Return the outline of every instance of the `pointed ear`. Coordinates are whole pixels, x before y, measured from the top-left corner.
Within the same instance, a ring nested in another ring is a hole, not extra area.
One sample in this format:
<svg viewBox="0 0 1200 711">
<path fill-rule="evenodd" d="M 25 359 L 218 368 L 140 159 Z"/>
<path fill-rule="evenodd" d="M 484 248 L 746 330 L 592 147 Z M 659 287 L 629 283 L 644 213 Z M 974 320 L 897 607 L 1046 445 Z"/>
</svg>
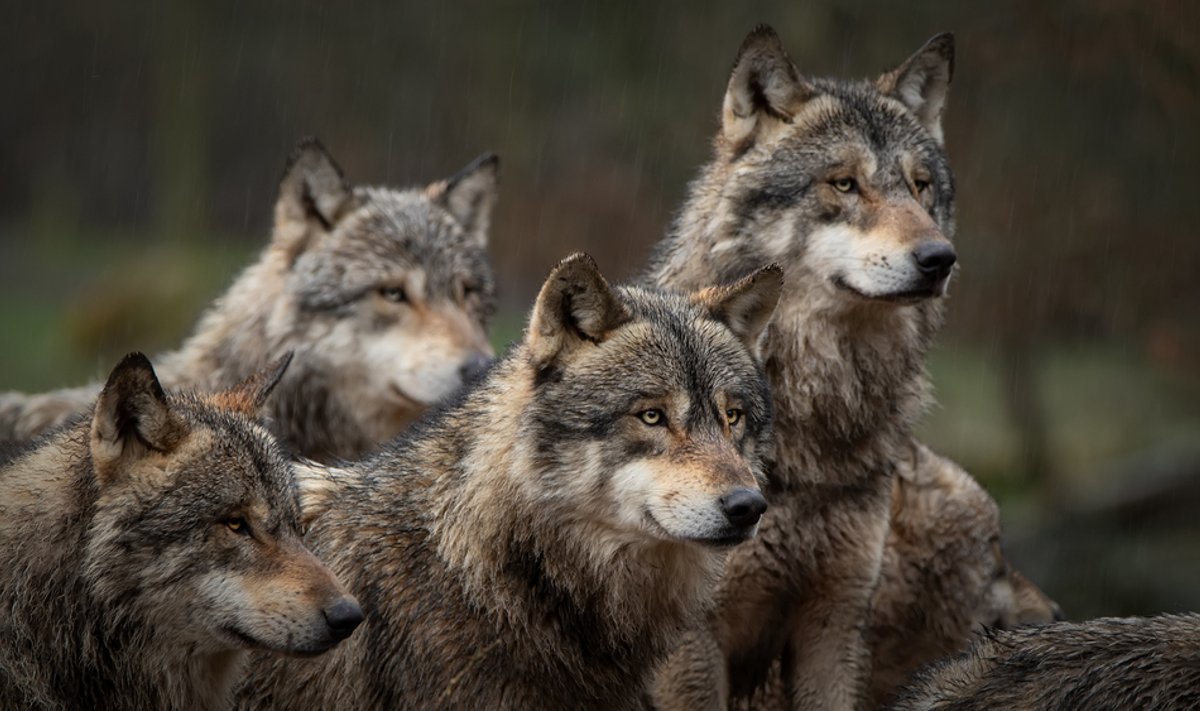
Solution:
<svg viewBox="0 0 1200 711">
<path fill-rule="evenodd" d="M 526 335 L 526 343 L 537 368 L 546 367 L 562 354 L 586 342 L 600 342 L 613 330 L 628 320 L 628 313 L 598 269 L 591 257 L 583 253 L 575 253 L 558 264 L 552 271 L 543 285 L 535 303 Z"/>
<path fill-rule="evenodd" d="M 745 39 L 740 48 L 732 70 L 723 104 L 722 119 L 722 137 L 737 153 L 761 140 L 774 131 L 789 123 L 802 104 L 815 94 L 811 86 L 803 80 L 787 54 L 778 35 L 768 25 L 759 25 Z"/>
<path fill-rule="evenodd" d="M 430 199 L 444 207 L 460 224 L 466 232 L 481 244 L 486 244 L 491 215 L 498 193 L 499 157 L 489 152 L 478 157 L 449 179 L 434 183 L 427 187 L 426 192 Z"/>
<path fill-rule="evenodd" d="M 288 351 L 281 357 L 263 369 L 230 388 L 214 394 L 209 400 L 216 406 L 252 417 L 257 417 L 275 387 L 281 379 L 293 357 L 293 351 Z"/>
<path fill-rule="evenodd" d="M 187 428 L 171 411 L 162 388 L 148 359 L 142 353 L 133 353 L 126 356 L 112 371 L 96 403 L 91 430 L 91 450 L 97 479 L 102 486 L 110 482 L 120 474 L 118 465 L 122 461 L 129 462 L 151 451 L 169 452 L 187 435 Z"/>
<path fill-rule="evenodd" d="M 730 285 L 711 287 L 695 293 L 690 297 L 692 301 L 706 308 L 715 319 L 725 324 L 745 345 L 755 359 L 761 359 L 760 344 L 762 336 L 775 311 L 783 287 L 783 270 L 777 265 L 773 264 L 762 268 Z"/>
<path fill-rule="evenodd" d="M 950 33 L 942 33 L 931 38 L 914 54 L 898 67 L 876 79 L 876 86 L 884 93 L 897 99 L 911 110 L 939 144 L 943 143 L 941 119 L 953 73 L 955 46 L 954 36 Z"/>
<path fill-rule="evenodd" d="M 290 156 L 280 183 L 275 213 L 276 226 L 275 241 L 295 256 L 306 247 L 314 232 L 328 232 L 341 216 L 350 202 L 352 193 L 339 168 L 323 146 L 316 138 L 309 137 L 300 141 Z"/>
</svg>

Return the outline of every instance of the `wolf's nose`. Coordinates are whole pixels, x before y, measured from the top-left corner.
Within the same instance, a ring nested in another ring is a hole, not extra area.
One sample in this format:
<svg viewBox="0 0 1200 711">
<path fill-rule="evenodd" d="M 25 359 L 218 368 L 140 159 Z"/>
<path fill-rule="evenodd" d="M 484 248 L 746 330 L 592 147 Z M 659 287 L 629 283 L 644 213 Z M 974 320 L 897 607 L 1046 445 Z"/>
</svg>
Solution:
<svg viewBox="0 0 1200 711">
<path fill-rule="evenodd" d="M 924 274 L 940 278 L 947 275 L 957 259 L 956 253 L 949 243 L 940 240 L 925 242 L 917 246 L 912 253 L 919 270 Z"/>
<path fill-rule="evenodd" d="M 737 488 L 727 493 L 720 498 L 719 502 L 726 517 L 734 526 L 747 528 L 757 524 L 761 516 L 767 508 L 767 503 L 764 497 L 758 491 L 748 488 Z"/>
<path fill-rule="evenodd" d="M 363 620 L 363 613 L 357 601 L 351 597 L 344 597 L 322 611 L 333 636 L 339 640 L 347 639 Z"/>
<path fill-rule="evenodd" d="M 492 362 L 492 358 L 481 354 L 471 355 L 460 368 L 460 377 L 463 383 L 468 383 L 472 382 L 484 374 Z"/>
</svg>

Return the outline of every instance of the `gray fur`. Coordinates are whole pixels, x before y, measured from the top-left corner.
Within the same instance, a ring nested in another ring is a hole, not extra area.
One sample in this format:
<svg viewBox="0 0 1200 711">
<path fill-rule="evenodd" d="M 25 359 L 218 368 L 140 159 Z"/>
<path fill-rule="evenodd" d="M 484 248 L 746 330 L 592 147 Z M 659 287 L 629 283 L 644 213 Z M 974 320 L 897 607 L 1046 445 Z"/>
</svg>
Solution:
<svg viewBox="0 0 1200 711">
<path fill-rule="evenodd" d="M 0 468 L 0 479 L 6 491 L 0 510 L 0 707 L 7 709 L 225 709 L 249 649 L 267 649 L 296 654 L 317 654 L 336 643 L 322 614 L 329 605 L 351 600 L 330 573 L 303 547 L 299 534 L 299 507 L 293 473 L 274 439 L 247 415 L 269 391 L 271 376 L 210 397 L 164 394 L 147 359 L 135 354 L 116 367 L 90 416 L 12 455 Z M 228 522 L 235 518 L 245 526 L 236 534 Z"/>
<path fill-rule="evenodd" d="M 685 297 L 632 288 L 610 288 L 587 258 L 575 255 L 554 270 L 538 298 L 525 339 L 458 403 L 434 415 L 372 459 L 340 469 L 310 470 L 304 509 L 314 518 L 307 541 L 358 593 L 368 614 L 363 631 L 335 653 L 313 662 L 261 660 L 241 697 L 241 708 L 630 709 L 646 705 L 646 678 L 684 630 L 699 620 L 726 546 L 753 534 L 704 514 L 728 487 L 755 488 L 769 438 L 769 401 L 763 376 L 746 349 L 760 336 L 753 328 L 731 331 L 719 318 L 752 325 L 774 305 L 780 276 L 775 268 L 738 284 Z M 655 427 L 642 420 L 646 407 L 664 410 Z M 722 407 L 745 413 L 730 426 Z"/>
<path fill-rule="evenodd" d="M 661 673 L 655 700 L 664 708 L 715 708 L 750 697 L 765 684 L 773 663 L 781 672 L 778 687 L 787 708 L 851 708 L 864 701 L 872 664 L 867 630 L 873 603 L 899 616 L 910 594 L 925 603 L 926 590 L 907 590 L 907 559 L 886 556 L 896 474 L 916 460 L 912 428 L 930 401 L 924 358 L 940 324 L 949 269 L 932 278 L 916 267 L 916 246 L 947 248 L 954 231 L 954 181 L 941 140 L 940 119 L 952 68 L 953 38 L 939 35 L 898 68 L 873 82 L 805 78 L 795 69 L 774 32 L 761 26 L 747 37 L 732 71 L 713 160 L 702 169 L 670 234 L 657 249 L 647 280 L 673 290 L 740 276 L 768 261 L 782 264 L 787 276 L 779 308 L 767 334 L 763 352 L 777 412 L 776 449 L 766 491 L 770 506 L 757 539 L 732 551 L 710 627 L 683 646 Z M 957 478 L 919 475 L 913 481 L 945 480 L 958 489 L 935 501 L 973 511 L 992 502 Z M 873 600 L 886 565 L 895 565 L 899 588 Z M 955 632 L 963 644 L 974 631 L 975 608 L 965 614 L 971 624 Z M 945 604 L 975 604 L 983 595 L 974 590 Z M 994 531 L 968 530 L 963 533 L 988 546 Z M 920 554 L 939 549 L 932 538 Z"/>
<path fill-rule="evenodd" d="M 998 709 L 1069 709 L 1081 711 L 1128 709 L 1182 710 L 1200 708 L 1200 615 L 1188 614 L 1141 618 L 1105 618 L 1076 623 L 1058 623 L 1037 628 L 989 632 L 966 653 L 926 669 L 893 708 L 897 711 L 991 711 Z"/>
<path fill-rule="evenodd" d="M 170 388 L 189 387 L 212 390 L 232 385 L 290 350 L 297 356 L 267 409 L 275 431 L 290 449 L 317 460 L 358 457 L 397 434 L 430 405 L 460 387 L 470 366 L 492 356 L 486 328 L 494 305 L 494 280 L 486 254 L 486 230 L 496 191 L 497 160 L 491 155 L 479 158 L 453 178 L 421 189 L 399 190 L 380 187 L 350 187 L 321 145 L 309 139 L 297 148 L 280 185 L 272 242 L 205 315 L 180 349 L 156 358 L 163 381 Z M 23 441 L 67 420 L 87 407 L 101 387 L 95 385 L 33 396 L 10 393 L 0 395 L 0 440 Z"/>
</svg>

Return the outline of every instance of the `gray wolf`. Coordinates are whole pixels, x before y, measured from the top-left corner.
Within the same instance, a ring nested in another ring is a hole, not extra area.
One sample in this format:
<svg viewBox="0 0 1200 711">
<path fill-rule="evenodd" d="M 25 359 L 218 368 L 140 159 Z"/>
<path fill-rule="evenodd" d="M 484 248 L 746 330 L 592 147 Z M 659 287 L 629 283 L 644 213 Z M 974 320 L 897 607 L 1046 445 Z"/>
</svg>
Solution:
<svg viewBox="0 0 1200 711">
<path fill-rule="evenodd" d="M 361 633 L 319 661 L 260 660 L 239 697 L 242 708 L 629 709 L 645 706 L 647 678 L 681 632 L 699 621 L 726 549 L 753 536 L 766 504 L 757 484 L 770 430 L 769 395 L 753 353 L 778 297 L 779 268 L 765 268 L 730 286 L 712 287 L 686 296 L 608 285 L 588 256 L 576 254 L 556 266 L 540 290 L 523 340 L 459 402 L 429 416 L 403 437 L 368 460 L 303 476 L 305 513 L 312 517 L 307 543 L 360 595 L 367 618 Z"/>
<path fill-rule="evenodd" d="M 448 395 L 486 366 L 492 354 L 486 331 L 494 300 L 494 280 L 486 252 L 488 225 L 497 190 L 497 158 L 483 155 L 454 176 L 423 188 L 349 187 L 333 159 L 315 139 L 303 141 L 290 158 L 275 207 L 274 233 L 268 246 L 206 314 L 180 349 L 154 359 L 164 384 L 170 388 L 190 387 L 213 390 L 232 385 L 291 350 L 296 359 L 268 405 L 272 427 L 290 449 L 317 460 L 358 457 L 397 434 L 433 403 Z M 97 385 L 34 396 L 0 394 L 0 439 L 22 441 L 65 421 L 88 406 L 100 389 Z"/>
<path fill-rule="evenodd" d="M 304 546 L 299 533 L 299 502 L 293 474 L 274 438 L 252 418 L 282 374 L 286 360 L 236 386 L 212 395 L 165 394 L 147 358 L 133 353 L 112 371 L 89 417 L 12 454 L 0 467 L 5 494 L 0 516 L 0 707 L 51 709 L 225 709 L 250 649 L 301 655 L 321 654 L 349 635 L 363 617 L 356 601 Z"/>
<path fill-rule="evenodd" d="M 745 39 L 731 72 L 711 162 L 702 169 L 670 234 L 659 245 L 647 279 L 660 287 L 679 289 L 736 278 L 763 263 L 777 262 L 786 268 L 784 295 L 765 339 L 765 360 L 777 413 L 776 448 L 765 491 L 771 504 L 756 540 L 732 551 L 709 630 L 693 635 L 662 670 L 655 699 L 664 708 L 725 708 L 731 700 L 750 698 L 776 663 L 788 707 L 837 709 L 857 707 L 866 697 L 873 654 L 868 636 L 872 604 L 899 607 L 910 594 L 921 595 L 903 575 L 884 576 L 900 548 L 890 524 L 897 473 L 915 455 L 911 429 L 931 399 L 923 359 L 942 320 L 943 300 L 958 257 L 950 241 L 954 231 L 954 182 L 943 144 L 941 120 L 952 72 L 954 43 L 950 35 L 935 36 L 902 64 L 871 82 L 803 78 L 772 29 L 760 26 Z M 972 506 L 980 489 L 964 499 L 942 496 L 942 504 Z M 992 530 L 960 532 L 990 542 Z M 880 589 L 881 580 L 898 586 L 898 590 Z"/>
<path fill-rule="evenodd" d="M 1035 628 L 989 632 L 966 653 L 946 660 L 923 672 L 894 708 L 900 711 L 1026 709 L 1134 709 L 1179 710 L 1200 708 L 1200 615 L 1186 614 L 1141 618 L 1105 618 L 1076 623 L 1058 623 Z"/>
</svg>

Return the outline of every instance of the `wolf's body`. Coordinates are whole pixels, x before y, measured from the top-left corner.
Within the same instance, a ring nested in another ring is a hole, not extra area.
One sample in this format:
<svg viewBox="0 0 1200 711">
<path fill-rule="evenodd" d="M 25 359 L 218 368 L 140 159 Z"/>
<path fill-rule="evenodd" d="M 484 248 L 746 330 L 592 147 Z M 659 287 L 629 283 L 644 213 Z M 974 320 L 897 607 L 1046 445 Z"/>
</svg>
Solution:
<svg viewBox="0 0 1200 711">
<path fill-rule="evenodd" d="M 486 329 L 494 297 L 493 277 L 485 251 L 488 222 L 496 191 L 496 160 L 489 156 L 476 161 L 453 178 L 422 189 L 350 188 L 326 151 L 313 141 L 299 145 L 281 182 L 272 240 L 255 264 L 248 267 L 200 321 L 193 334 L 179 350 L 155 358 L 161 379 L 168 388 L 218 389 L 235 383 L 291 350 L 297 357 L 269 404 L 274 430 L 289 447 L 315 460 L 358 457 L 399 433 L 427 407 L 452 392 L 490 360 L 491 351 Z M 85 410 L 100 390 L 99 384 L 37 395 L 0 394 L 0 441 L 29 439 Z"/>
<path fill-rule="evenodd" d="M 6 492 L 0 507 L 0 705 L 4 709 L 227 709 L 232 687 L 240 677 L 248 649 L 267 649 L 296 654 L 318 654 L 347 636 L 361 618 L 356 602 L 300 542 L 298 496 L 291 470 L 274 439 L 245 412 L 259 408 L 278 371 L 206 399 L 187 395 L 164 395 L 145 357 L 129 356 L 115 369 L 89 418 L 10 455 L 0 467 L 0 483 Z"/>
<path fill-rule="evenodd" d="M 1120 709 L 1182 710 L 1200 708 L 1200 615 L 1187 614 L 1142 618 L 1105 618 L 1076 623 L 1058 623 L 1034 628 L 989 632 L 965 654 L 946 660 L 921 673 L 894 708 L 898 711 L 994 711 L 998 709 L 1068 709 L 1086 711 Z"/>
<path fill-rule="evenodd" d="M 954 189 L 939 122 L 950 79 L 954 43 L 948 35 L 935 38 L 902 65 L 873 82 L 802 79 L 773 31 L 762 27 L 747 37 L 731 75 L 713 159 L 702 171 L 671 234 L 660 246 L 649 278 L 660 286 L 679 289 L 739 276 L 765 262 L 778 262 L 786 268 L 784 296 L 766 337 L 765 358 L 777 413 L 776 448 L 766 491 L 770 505 L 757 540 L 732 551 L 709 631 L 695 635 L 669 662 L 660 676 L 655 699 L 665 708 L 719 708 L 732 699 L 749 699 L 775 663 L 788 707 L 825 709 L 852 708 L 865 700 L 873 654 L 866 633 L 872 604 L 903 611 L 910 595 L 922 595 L 903 574 L 902 541 L 889 540 L 896 472 L 915 457 L 912 427 L 930 399 L 923 357 L 942 319 L 942 301 L 955 257 L 952 249 Z M 965 499 L 941 497 L 944 503 L 974 507 L 977 490 Z M 973 529 L 961 533 L 990 543 L 994 532 Z M 881 579 L 900 586 L 895 592 L 879 588 Z M 891 648 L 880 651 L 907 655 L 910 650 Z"/>
<path fill-rule="evenodd" d="M 879 583 L 873 599 L 867 638 L 873 652 L 868 696 L 872 706 L 886 705 L 907 683 L 911 674 L 930 662 L 962 651 L 986 629 L 1009 629 L 1032 624 L 1046 624 L 1062 617 L 1057 605 L 1036 586 L 1009 565 L 1002 552 L 999 509 L 994 501 L 965 470 L 917 443 L 911 458 L 900 462 L 893 491 L 892 512 Z"/>
<path fill-rule="evenodd" d="M 576 256 L 556 267 L 538 297 L 524 341 L 458 404 L 424 420 L 406 438 L 352 467 L 311 474 L 305 510 L 314 513 L 307 541 L 360 595 L 368 616 L 361 634 L 334 654 L 315 661 L 261 660 L 241 696 L 242 708 L 628 709 L 647 704 L 645 680 L 682 631 L 699 620 L 726 546 L 752 536 L 764 505 L 756 479 L 769 436 L 766 385 L 746 346 L 753 348 L 778 296 L 779 270 L 765 270 L 734 286 L 685 297 L 609 287 L 587 258 Z"/>
</svg>

